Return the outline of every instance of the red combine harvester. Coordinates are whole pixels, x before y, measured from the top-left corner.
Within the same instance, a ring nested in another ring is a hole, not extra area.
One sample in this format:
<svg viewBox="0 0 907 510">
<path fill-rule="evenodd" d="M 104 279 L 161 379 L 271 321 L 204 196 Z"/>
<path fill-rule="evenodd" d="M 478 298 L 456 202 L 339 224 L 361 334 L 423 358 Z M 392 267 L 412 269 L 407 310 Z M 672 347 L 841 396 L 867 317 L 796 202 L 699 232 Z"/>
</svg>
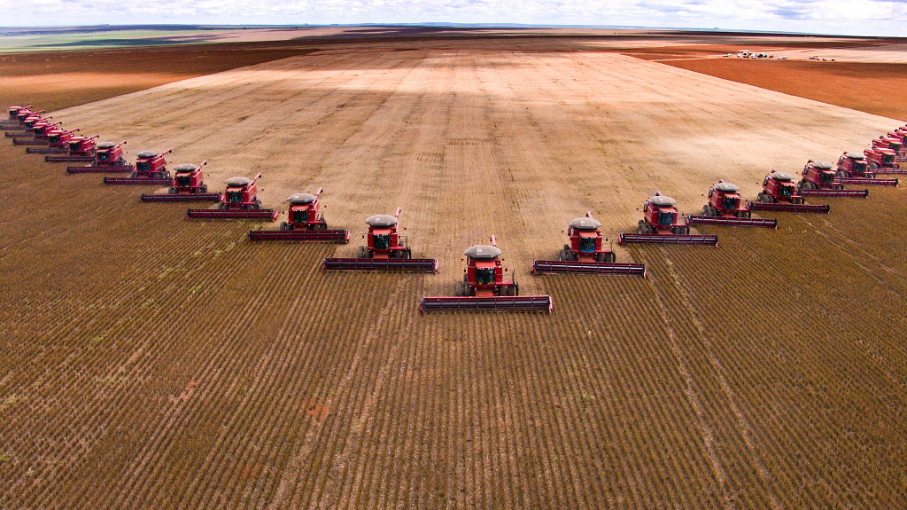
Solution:
<svg viewBox="0 0 907 510">
<path fill-rule="evenodd" d="M 62 124 L 62 122 L 51 123 L 46 120 L 43 120 L 36 123 L 32 131 L 33 136 L 31 139 L 27 138 L 13 138 L 13 145 L 27 145 L 34 146 L 49 145 L 49 133 L 55 129 L 57 125 Z"/>
<path fill-rule="evenodd" d="M 664 196 L 658 192 L 653 196 L 648 198 L 644 206 L 644 219 L 639 221 L 637 234 L 619 233 L 618 244 L 677 244 L 700 245 L 718 245 L 717 235 L 708 235 L 690 234 L 690 225 L 678 221 L 678 212 L 675 207 L 676 201 L 672 198 Z"/>
<path fill-rule="evenodd" d="M 21 124 L 18 117 L 19 111 L 30 111 L 32 105 L 24 106 L 17 106 L 13 105 L 8 108 L 9 117 L 3 121 L 3 126 L 6 127 L 13 126 L 17 126 Z"/>
<path fill-rule="evenodd" d="M 367 245 L 358 247 L 356 258 L 324 258 L 323 263 L 323 270 L 393 270 L 427 272 L 436 273 L 438 268 L 437 259 L 411 259 L 411 250 L 406 241 L 405 236 L 398 236 L 398 221 L 401 210 L 398 206 L 394 216 L 383 214 L 370 216 L 365 220 L 368 226 Z"/>
<path fill-rule="evenodd" d="M 531 268 L 533 274 L 585 273 L 612 275 L 647 276 L 645 265 L 637 264 L 616 263 L 615 254 L 609 249 L 603 248 L 603 238 L 600 232 L 601 223 L 592 218 L 591 212 L 587 212 L 586 217 L 573 219 L 568 224 L 569 245 L 565 244 L 564 248 L 560 250 L 557 261 L 551 260 L 533 260 Z"/>
<path fill-rule="evenodd" d="M 837 165 L 836 179 L 839 184 L 848 185 L 868 185 L 897 186 L 899 179 L 877 179 L 874 174 L 867 170 L 867 165 L 865 156 L 861 154 L 846 152 L 839 157 Z"/>
<path fill-rule="evenodd" d="M 302 193 L 296 193 L 287 198 L 290 208 L 288 212 L 288 220 L 281 223 L 279 231 L 259 230 L 253 230 L 248 233 L 248 240 L 253 241 L 292 241 L 349 243 L 349 230 L 329 230 L 322 214 L 319 199 L 323 188 L 319 188 L 316 194 Z"/>
<path fill-rule="evenodd" d="M 748 204 L 752 211 L 773 211 L 807 213 L 827 213 L 831 210 L 829 205 L 823 205 L 805 204 L 802 196 L 797 194 L 792 176 L 786 173 L 773 171 L 764 178 L 763 185 L 763 191 L 758 194 L 757 201 Z"/>
<path fill-rule="evenodd" d="M 29 114 L 22 122 L 21 126 L 12 128 L 13 130 L 5 133 L 6 138 L 32 138 L 35 125 L 39 123 L 45 123 L 53 117 L 44 117 L 39 114 L 44 112 L 42 111 L 41 112 Z"/>
<path fill-rule="evenodd" d="M 896 160 L 898 155 L 890 149 L 880 148 L 872 148 L 863 150 L 868 164 L 867 171 L 873 175 L 882 174 L 907 174 L 907 169 L 901 170 Z"/>
<path fill-rule="evenodd" d="M 159 153 L 155 151 L 140 151 L 137 155 L 137 161 L 135 166 L 128 178 L 104 177 L 104 184 L 121 185 L 150 185 L 165 186 L 171 184 L 171 176 L 166 167 L 165 155 L 170 153 L 173 149 L 169 149 Z"/>
<path fill-rule="evenodd" d="M 797 186 L 797 194 L 807 197 L 859 197 L 864 198 L 868 196 L 868 190 L 845 190 L 844 186 L 836 176 L 836 170 L 831 164 L 824 162 L 815 162 L 810 159 L 801 172 L 802 177 Z"/>
<path fill-rule="evenodd" d="M 100 135 L 94 135 L 90 137 L 76 136 L 72 137 L 68 143 L 68 154 L 59 156 L 53 155 L 45 156 L 45 161 L 50 162 L 91 162 L 95 161 L 95 155 L 97 143 L 96 140 Z"/>
<path fill-rule="evenodd" d="M 217 209 L 188 209 L 187 214 L 187 219 L 256 219 L 268 221 L 273 221 L 277 219 L 278 211 L 271 209 L 262 209 L 260 201 L 257 197 L 258 190 L 256 183 L 263 174 L 259 173 L 252 179 L 244 177 L 234 177 L 226 180 L 226 190 L 222 195 Z"/>
<path fill-rule="evenodd" d="M 126 143 L 125 140 L 117 144 L 110 142 L 102 142 L 97 144 L 93 161 L 90 166 L 70 166 L 65 170 L 70 174 L 95 173 L 119 173 L 132 172 L 134 168 L 133 165 L 127 164 L 123 156 L 122 145 Z"/>
<path fill-rule="evenodd" d="M 201 201 L 220 201 L 222 196 L 218 193 L 207 193 L 208 188 L 204 181 L 202 167 L 207 163 L 204 161 L 198 165 L 190 164 L 180 164 L 175 167 L 175 174 L 172 181 L 167 182 L 170 186 L 167 194 L 142 194 L 140 199 L 144 202 L 178 202 Z"/>
<path fill-rule="evenodd" d="M 887 136 L 884 135 L 872 140 L 871 144 L 873 149 L 888 149 L 895 153 L 895 161 L 902 161 L 905 154 L 905 148 L 901 136 L 890 136 L 896 134 L 892 132 Z"/>
<path fill-rule="evenodd" d="M 60 154 L 68 152 L 68 145 L 75 133 L 79 131 L 78 129 L 68 131 L 56 128 L 48 131 L 48 146 L 39 148 L 31 147 L 26 147 L 26 153 L 33 154 Z"/>
<path fill-rule="evenodd" d="M 687 217 L 688 225 L 702 224 L 770 228 L 777 228 L 777 219 L 752 218 L 749 206 L 739 195 L 739 187 L 734 184 L 719 180 L 720 181 L 709 189 L 709 203 L 703 207 L 703 216 L 692 215 Z"/>
<path fill-rule="evenodd" d="M 500 257 L 502 253 L 496 246 L 495 237 L 491 236 L 491 245 L 476 245 L 466 249 L 464 253 L 468 261 L 463 280 L 456 282 L 455 297 L 422 297 L 420 303 L 420 312 L 452 311 L 461 310 L 524 311 L 546 311 L 550 313 L 553 307 L 552 299 L 549 295 L 519 296 L 519 286 L 513 279 L 513 273 L 510 274 L 510 280 L 506 280 Z"/>
</svg>

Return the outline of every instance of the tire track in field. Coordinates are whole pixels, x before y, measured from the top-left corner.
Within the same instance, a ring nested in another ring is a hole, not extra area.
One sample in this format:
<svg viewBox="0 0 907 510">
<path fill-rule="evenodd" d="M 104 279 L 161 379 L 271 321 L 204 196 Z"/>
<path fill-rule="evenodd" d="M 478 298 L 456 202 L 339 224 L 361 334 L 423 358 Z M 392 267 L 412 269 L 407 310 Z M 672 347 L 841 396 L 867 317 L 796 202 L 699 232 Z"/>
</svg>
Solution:
<svg viewBox="0 0 907 510">
<path fill-rule="evenodd" d="M 701 344 L 730 409 L 736 419 L 737 433 L 742 439 L 748 450 L 751 464 L 755 469 L 763 485 L 760 492 L 765 494 L 771 507 L 776 510 L 784 507 L 778 498 L 773 478 L 765 466 L 757 447 L 753 428 L 737 402 L 738 398 L 728 382 L 723 365 L 715 355 L 711 340 L 707 330 L 700 319 L 690 300 L 688 291 L 682 281 L 683 277 L 678 274 L 666 250 L 662 246 L 661 251 L 668 274 L 682 297 L 682 303 L 691 322 L 695 325 Z"/>
<path fill-rule="evenodd" d="M 680 347 L 676 332 L 672 326 L 668 310 L 658 286 L 654 283 L 654 278 L 650 276 L 647 280 L 652 290 L 659 317 L 665 325 L 670 346 L 678 364 L 677 368 L 682 376 L 685 383 L 684 393 L 689 404 L 696 414 L 702 443 L 721 492 L 722 506 L 726 509 L 735 508 L 728 493 L 727 480 L 727 475 L 722 466 L 715 448 L 715 434 L 711 427 L 706 420 L 702 398 L 698 392 L 697 385 L 690 371 L 686 357 Z M 644 264 L 649 265 L 649 258 L 641 249 L 640 258 Z"/>
</svg>

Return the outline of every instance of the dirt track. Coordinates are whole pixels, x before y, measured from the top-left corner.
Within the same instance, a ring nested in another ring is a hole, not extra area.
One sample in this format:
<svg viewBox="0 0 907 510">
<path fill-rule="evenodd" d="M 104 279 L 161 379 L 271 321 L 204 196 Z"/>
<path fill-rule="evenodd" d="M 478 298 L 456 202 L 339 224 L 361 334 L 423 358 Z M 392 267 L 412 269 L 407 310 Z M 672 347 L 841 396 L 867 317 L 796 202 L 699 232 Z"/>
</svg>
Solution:
<svg viewBox="0 0 907 510">
<path fill-rule="evenodd" d="M 564 240 L 566 221 L 591 209 L 609 235 L 634 229 L 644 197 L 657 189 L 678 199 L 684 212 L 700 210 L 708 187 L 721 177 L 738 184 L 752 198 L 764 173 L 773 168 L 795 172 L 808 159 L 834 159 L 900 122 L 615 54 L 482 51 L 471 49 L 324 52 L 206 76 L 58 112 L 55 117 L 111 140 L 128 139 L 129 158 L 143 148 L 175 148 L 173 163 L 208 160 L 207 175 L 216 189 L 226 177 L 262 172 L 263 203 L 283 209 L 286 195 L 323 186 L 328 223 L 354 232 L 349 246 L 251 245 L 243 240 L 252 223 L 186 223 L 183 206 L 139 204 L 139 190 L 104 189 L 98 176 L 65 176 L 62 169 L 2 145 L 8 178 L 0 186 L 0 196 L 17 214 L 3 217 L 0 270 L 11 275 L 0 287 L 8 369 L 0 374 L 3 449 L 0 506 L 190 507 L 657 508 L 894 507 L 907 496 L 900 478 L 905 460 L 903 315 L 899 307 L 907 293 L 903 241 L 889 231 L 904 213 L 904 188 L 871 191 L 868 201 L 835 201 L 829 217 L 781 216 L 778 232 L 718 230 L 721 248 L 621 248 L 618 260 L 646 262 L 652 274 L 646 279 L 529 276 L 530 259 L 552 257 Z M 555 311 L 551 316 L 458 314 L 420 317 L 415 309 L 420 295 L 450 294 L 462 270 L 462 249 L 495 235 L 524 292 L 554 295 Z M 368 215 L 398 207 L 415 256 L 438 257 L 442 271 L 432 276 L 321 274 L 318 264 L 323 256 L 353 254 Z"/>
</svg>

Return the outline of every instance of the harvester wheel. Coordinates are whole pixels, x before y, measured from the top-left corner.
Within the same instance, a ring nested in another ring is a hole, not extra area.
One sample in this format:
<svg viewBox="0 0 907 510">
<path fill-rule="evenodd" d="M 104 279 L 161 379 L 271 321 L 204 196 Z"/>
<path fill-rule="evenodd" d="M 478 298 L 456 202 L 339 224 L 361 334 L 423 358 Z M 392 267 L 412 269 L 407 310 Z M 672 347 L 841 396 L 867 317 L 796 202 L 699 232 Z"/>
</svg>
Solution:
<svg viewBox="0 0 907 510">
<path fill-rule="evenodd" d="M 558 259 L 560 261 L 567 261 L 566 257 L 566 253 L 565 249 L 561 249 L 559 252 Z"/>
<path fill-rule="evenodd" d="M 456 297 L 462 297 L 466 295 L 465 283 L 462 281 L 457 281 L 455 284 L 455 291 L 454 293 Z"/>
<path fill-rule="evenodd" d="M 208 192 L 208 188 L 207 185 L 202 185 L 200 189 L 201 194 L 202 193 L 206 193 Z"/>
<path fill-rule="evenodd" d="M 288 225 L 286 222 L 281 222 L 280 226 L 279 227 L 279 231 L 280 231 L 284 232 L 289 230 Z"/>
<path fill-rule="evenodd" d="M 177 189 L 173 187 L 171 187 L 168 189 L 168 193 L 171 194 L 177 194 Z"/>
<path fill-rule="evenodd" d="M 401 258 L 408 259 L 412 258 L 411 257 L 411 249 L 408 247 L 401 252 Z"/>
<path fill-rule="evenodd" d="M 646 224 L 644 220 L 640 220 L 638 224 L 638 234 L 646 234 L 648 229 Z"/>
<path fill-rule="evenodd" d="M 518 296 L 519 294 L 519 287 L 517 283 L 515 282 L 514 282 L 512 287 L 511 288 L 511 295 L 514 296 Z"/>
<path fill-rule="evenodd" d="M 616 257 L 615 253 L 611 252 L 608 252 L 604 254 L 604 262 L 609 263 L 615 263 L 616 261 Z"/>
<path fill-rule="evenodd" d="M 873 162 L 868 165 L 868 171 L 873 174 L 877 172 L 878 168 L 878 164 L 874 162 Z"/>
<path fill-rule="evenodd" d="M 571 248 L 566 248 L 565 252 L 566 260 L 569 261 L 574 261 L 577 259 L 574 253 Z"/>
<path fill-rule="evenodd" d="M 363 259 L 368 258 L 367 253 L 367 249 L 362 246 L 358 246 L 357 249 L 356 254 L 356 258 L 361 259 Z"/>
<path fill-rule="evenodd" d="M 850 176 L 844 171 L 842 170 L 838 170 L 836 174 L 836 178 L 846 178 Z"/>
</svg>

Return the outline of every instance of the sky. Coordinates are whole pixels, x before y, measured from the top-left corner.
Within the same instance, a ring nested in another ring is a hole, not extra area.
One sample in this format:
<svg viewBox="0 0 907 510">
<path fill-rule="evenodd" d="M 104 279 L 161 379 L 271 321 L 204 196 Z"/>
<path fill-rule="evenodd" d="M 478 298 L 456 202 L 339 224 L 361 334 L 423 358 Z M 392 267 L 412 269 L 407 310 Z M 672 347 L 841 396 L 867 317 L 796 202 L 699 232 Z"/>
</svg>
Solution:
<svg viewBox="0 0 907 510">
<path fill-rule="evenodd" d="M 621 26 L 668 28 L 694 28 L 793 32 L 827 34 L 884 36 L 907 36 L 907 1 L 849 0 L 524 0 L 297 0 L 272 1 L 204 0 L 194 2 L 182 0 L 93 0 L 86 2 L 71 0 L 0 0 L 0 26 L 62 26 L 112 24 L 263 24 L 272 25 L 390 23 L 488 23 L 540 25 Z"/>
</svg>

